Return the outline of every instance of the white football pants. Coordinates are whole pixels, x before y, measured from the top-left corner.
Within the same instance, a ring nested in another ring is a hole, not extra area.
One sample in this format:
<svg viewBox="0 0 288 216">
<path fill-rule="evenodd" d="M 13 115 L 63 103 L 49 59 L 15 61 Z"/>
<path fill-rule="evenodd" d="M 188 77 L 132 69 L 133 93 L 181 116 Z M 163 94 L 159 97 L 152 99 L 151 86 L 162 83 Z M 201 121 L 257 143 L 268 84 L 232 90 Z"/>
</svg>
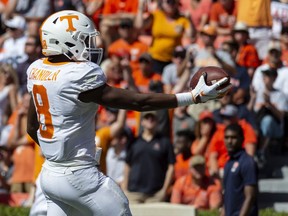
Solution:
<svg viewBox="0 0 288 216">
<path fill-rule="evenodd" d="M 129 208 L 128 200 L 118 185 L 110 178 L 102 174 L 96 167 L 92 167 L 73 171 L 69 168 L 66 168 L 61 171 L 53 171 L 44 167 L 43 166 L 41 173 L 41 184 L 43 192 L 46 196 L 48 207 L 48 216 L 123 216 L 130 216 L 132 215 Z"/>
<path fill-rule="evenodd" d="M 34 200 L 32 207 L 30 209 L 29 216 L 46 216 L 47 214 L 47 202 L 45 197 L 42 191 L 40 184 L 40 180 L 39 175 L 36 180 L 36 188 Z"/>
</svg>

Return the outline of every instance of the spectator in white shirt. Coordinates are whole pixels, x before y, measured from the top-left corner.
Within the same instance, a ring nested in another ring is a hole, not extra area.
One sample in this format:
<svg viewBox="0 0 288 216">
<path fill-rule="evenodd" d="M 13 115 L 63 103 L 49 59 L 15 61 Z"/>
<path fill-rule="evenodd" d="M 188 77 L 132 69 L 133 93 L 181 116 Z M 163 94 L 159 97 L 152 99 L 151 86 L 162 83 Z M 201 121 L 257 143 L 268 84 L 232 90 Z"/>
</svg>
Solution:
<svg viewBox="0 0 288 216">
<path fill-rule="evenodd" d="M 26 60 L 27 56 L 25 53 L 25 45 L 27 38 L 25 34 L 26 26 L 26 22 L 24 18 L 20 16 L 14 16 L 14 17 L 10 19 L 5 21 L 4 23 L 7 29 L 6 39 L 4 41 L 2 47 L 2 51 L 0 54 L 0 62 L 4 62 L 10 64 L 15 68 L 16 68 L 18 64 Z"/>
</svg>

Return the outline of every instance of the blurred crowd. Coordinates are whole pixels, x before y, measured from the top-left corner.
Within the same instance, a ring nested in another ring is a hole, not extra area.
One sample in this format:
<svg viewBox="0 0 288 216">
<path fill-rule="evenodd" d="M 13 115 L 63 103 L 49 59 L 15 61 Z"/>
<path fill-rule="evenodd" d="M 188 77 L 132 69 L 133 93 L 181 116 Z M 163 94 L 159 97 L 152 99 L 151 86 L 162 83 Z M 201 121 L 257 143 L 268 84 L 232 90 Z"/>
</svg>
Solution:
<svg viewBox="0 0 288 216">
<path fill-rule="evenodd" d="M 254 0 L 253 4 L 248 0 L 31 0 L 0 0 L 1 21 L 0 41 L 0 193 L 33 193 L 35 189 L 35 181 L 40 171 L 43 160 L 40 149 L 26 133 L 27 115 L 30 97 L 26 89 L 26 70 L 33 61 L 42 57 L 39 30 L 42 21 L 53 12 L 69 9 L 80 11 L 92 18 L 101 35 L 97 39 L 97 46 L 103 48 L 104 54 L 101 67 L 106 75 L 108 85 L 145 93 L 176 93 L 187 91 L 191 77 L 199 68 L 207 66 L 217 66 L 223 68 L 229 75 L 233 87 L 229 93 L 217 101 L 177 108 L 173 110 L 162 110 L 141 113 L 133 111 L 116 110 L 108 107 L 100 107 L 95 118 L 95 147 L 101 151 L 100 168 L 103 172 L 112 178 L 122 187 L 131 203 L 155 202 L 162 201 L 192 205 L 201 209 L 219 208 L 223 204 L 222 192 L 225 166 L 229 160 L 229 148 L 227 151 L 226 127 L 237 123 L 243 130 L 244 137 L 242 147 L 253 158 L 266 177 L 272 174 L 264 171 L 271 156 L 288 152 L 287 126 L 288 98 L 288 0 Z M 32 205 L 33 197 L 22 205 Z"/>
</svg>

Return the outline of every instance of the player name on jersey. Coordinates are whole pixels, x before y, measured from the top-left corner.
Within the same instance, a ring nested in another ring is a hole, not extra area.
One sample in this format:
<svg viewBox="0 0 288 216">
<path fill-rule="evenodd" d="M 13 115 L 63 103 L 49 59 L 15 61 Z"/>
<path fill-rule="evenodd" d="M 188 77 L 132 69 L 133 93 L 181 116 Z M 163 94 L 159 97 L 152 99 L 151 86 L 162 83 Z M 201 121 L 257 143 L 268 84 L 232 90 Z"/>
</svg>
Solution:
<svg viewBox="0 0 288 216">
<path fill-rule="evenodd" d="M 32 68 L 32 69 L 29 75 L 29 79 L 33 80 L 50 81 L 56 81 L 57 79 L 58 73 L 59 75 L 60 70 L 54 71 L 47 70 L 35 68 Z"/>
</svg>

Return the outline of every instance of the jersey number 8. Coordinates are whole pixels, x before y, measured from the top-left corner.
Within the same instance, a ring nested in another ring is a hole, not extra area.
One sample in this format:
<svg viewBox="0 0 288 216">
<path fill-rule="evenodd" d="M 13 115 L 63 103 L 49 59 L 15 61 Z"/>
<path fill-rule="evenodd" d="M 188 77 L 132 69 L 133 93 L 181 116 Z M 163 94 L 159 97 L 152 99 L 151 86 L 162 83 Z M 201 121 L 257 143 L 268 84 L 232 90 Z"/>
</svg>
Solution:
<svg viewBox="0 0 288 216">
<path fill-rule="evenodd" d="M 33 85 L 33 91 L 32 89 L 34 100 L 34 102 L 37 109 L 39 124 L 40 124 L 39 128 L 41 136 L 44 138 L 50 139 L 53 137 L 54 129 L 53 125 L 52 124 L 52 117 L 50 111 L 49 113 L 49 108 L 50 108 L 48 99 L 47 92 L 46 88 L 42 85 Z"/>
</svg>

